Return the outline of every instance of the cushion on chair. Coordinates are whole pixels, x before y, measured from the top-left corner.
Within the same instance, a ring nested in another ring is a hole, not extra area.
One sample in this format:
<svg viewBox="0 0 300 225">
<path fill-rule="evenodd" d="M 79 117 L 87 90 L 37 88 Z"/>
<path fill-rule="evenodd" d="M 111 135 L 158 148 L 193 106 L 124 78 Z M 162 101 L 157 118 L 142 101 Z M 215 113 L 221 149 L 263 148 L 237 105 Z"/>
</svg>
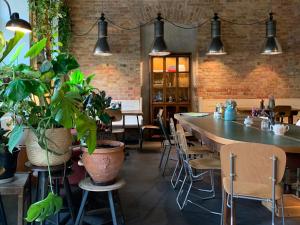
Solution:
<svg viewBox="0 0 300 225">
<path fill-rule="evenodd" d="M 123 128 L 113 128 L 112 130 L 112 134 L 124 133 L 125 131 L 125 129 Z"/>
<path fill-rule="evenodd" d="M 234 195 L 248 196 L 260 198 L 266 198 L 271 199 L 272 197 L 272 191 L 271 178 L 270 180 L 270 185 L 264 184 L 260 184 L 248 182 L 238 182 L 234 181 L 233 189 Z M 281 185 L 277 184 L 275 187 L 275 198 L 276 200 L 280 199 L 283 193 L 283 189 Z M 224 177 L 223 180 L 223 184 L 224 188 L 227 193 L 230 193 L 230 178 L 228 177 Z"/>
<path fill-rule="evenodd" d="M 219 159 L 213 158 L 197 158 L 199 159 L 194 159 L 189 161 L 191 168 L 195 169 L 204 170 L 217 169 L 221 169 L 221 164 Z"/>
<path fill-rule="evenodd" d="M 192 146 L 188 147 L 188 151 L 185 153 L 191 155 L 206 154 L 211 154 L 212 152 L 207 146 L 203 145 L 199 145 L 195 146 Z"/>
</svg>

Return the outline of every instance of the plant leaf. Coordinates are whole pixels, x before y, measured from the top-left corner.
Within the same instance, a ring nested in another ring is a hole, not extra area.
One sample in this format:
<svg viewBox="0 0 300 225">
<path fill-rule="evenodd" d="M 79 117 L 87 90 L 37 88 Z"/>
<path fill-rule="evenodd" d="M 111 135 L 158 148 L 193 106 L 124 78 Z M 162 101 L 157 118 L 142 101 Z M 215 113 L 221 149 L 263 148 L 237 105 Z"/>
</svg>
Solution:
<svg viewBox="0 0 300 225">
<path fill-rule="evenodd" d="M 73 84 L 81 84 L 84 78 L 84 77 L 83 73 L 79 70 L 75 70 L 70 76 L 70 82 Z"/>
<path fill-rule="evenodd" d="M 21 139 L 23 135 L 24 131 L 23 133 L 24 127 L 21 125 L 15 125 L 11 133 L 10 133 L 8 145 L 9 149 L 9 150 L 12 154 L 13 149 L 14 149 Z"/>
<path fill-rule="evenodd" d="M 5 46 L 5 39 L 3 34 L 4 33 L 0 31 L 0 53 L 1 53 Z"/>
<path fill-rule="evenodd" d="M 94 151 L 96 147 L 96 142 L 97 136 L 96 131 L 97 133 L 97 128 L 96 121 L 95 121 L 84 114 L 82 114 L 77 118 L 76 122 L 76 126 L 77 134 L 79 139 L 84 139 L 88 147 L 88 151 L 91 155 Z"/>
<path fill-rule="evenodd" d="M 4 59 L 12 50 L 23 37 L 24 35 L 24 33 L 20 32 L 15 32 L 15 33 L 14 37 L 9 40 L 6 45 L 6 47 L 3 53 L 1 59 L 0 57 L 0 61 L 1 63 Z"/>
<path fill-rule="evenodd" d="M 55 120 L 66 128 L 72 128 L 75 120 L 79 111 L 80 106 L 81 102 L 81 97 L 77 92 L 73 92 L 65 93 L 61 90 L 59 90 L 57 94 L 52 97 L 51 104 L 52 111 L 54 112 L 55 116 Z"/>
<path fill-rule="evenodd" d="M 23 81 L 24 80 L 17 79 L 11 82 L 10 82 L 6 89 L 4 93 L 4 96 L 11 100 L 16 102 L 24 99 L 29 96 L 30 92 L 29 94 L 28 90 L 25 85 Z"/>
<path fill-rule="evenodd" d="M 12 65 L 19 56 L 21 52 L 24 47 L 24 43 L 20 44 L 22 45 L 19 45 L 11 57 L 10 60 L 9 64 Z"/>
<path fill-rule="evenodd" d="M 47 42 L 47 38 L 43 38 L 43 39 L 39 41 L 32 46 L 27 53 L 26 52 L 25 58 L 30 57 L 31 59 L 39 55 L 44 48 L 45 48 Z"/>
<path fill-rule="evenodd" d="M 63 205 L 63 202 L 61 197 L 54 194 L 50 192 L 46 198 L 31 205 L 28 210 L 27 213 L 27 217 L 24 219 L 28 222 L 35 222 L 33 221 L 39 222 L 43 221 L 49 217 L 59 212 Z"/>
<path fill-rule="evenodd" d="M 94 79 L 95 75 L 96 74 L 91 74 L 93 75 L 89 75 L 86 79 L 87 84 L 89 85 L 92 80 Z"/>
<path fill-rule="evenodd" d="M 52 60 L 53 68 L 54 72 L 57 74 L 65 75 L 70 71 L 79 68 L 79 65 L 75 58 L 71 55 L 67 54 L 60 54 L 55 58 L 57 59 Z"/>
<path fill-rule="evenodd" d="M 53 66 L 51 62 L 47 60 L 45 60 L 40 67 L 40 69 L 39 69 L 42 74 L 48 72 L 48 71 L 52 70 Z"/>
</svg>

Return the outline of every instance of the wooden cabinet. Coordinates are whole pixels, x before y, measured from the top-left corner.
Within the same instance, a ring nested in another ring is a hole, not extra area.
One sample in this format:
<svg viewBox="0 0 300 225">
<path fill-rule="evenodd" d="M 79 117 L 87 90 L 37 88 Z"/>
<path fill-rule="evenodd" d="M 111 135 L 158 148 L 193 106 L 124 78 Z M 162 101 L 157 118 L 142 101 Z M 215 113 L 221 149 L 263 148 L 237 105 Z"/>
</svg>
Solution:
<svg viewBox="0 0 300 225">
<path fill-rule="evenodd" d="M 191 91 L 190 87 L 191 79 L 191 54 L 171 54 L 171 55 L 160 57 L 155 56 L 150 58 L 151 72 L 150 102 L 151 106 L 151 124 L 155 123 L 157 114 L 160 108 L 164 108 L 164 113 L 163 115 L 164 121 L 168 122 L 169 118 L 173 116 L 175 113 L 184 112 L 190 111 L 191 99 Z"/>
</svg>

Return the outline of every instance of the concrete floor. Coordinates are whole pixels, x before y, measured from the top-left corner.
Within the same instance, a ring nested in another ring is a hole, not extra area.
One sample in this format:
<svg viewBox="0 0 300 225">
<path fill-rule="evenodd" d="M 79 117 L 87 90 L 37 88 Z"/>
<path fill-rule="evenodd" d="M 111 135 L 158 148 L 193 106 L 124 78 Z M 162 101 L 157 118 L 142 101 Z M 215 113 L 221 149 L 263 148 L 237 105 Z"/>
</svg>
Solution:
<svg viewBox="0 0 300 225">
<path fill-rule="evenodd" d="M 119 191 L 126 220 L 126 225 L 218 225 L 220 221 L 220 216 L 210 214 L 190 204 L 181 212 L 178 207 L 175 200 L 178 190 L 173 190 L 170 183 L 170 178 L 171 170 L 175 165 L 175 161 L 170 161 L 167 171 L 167 176 L 162 177 L 158 168 L 158 164 L 160 157 L 160 145 L 157 143 L 146 143 L 143 152 L 138 152 L 134 147 L 129 150 L 130 154 L 124 163 L 124 167 L 120 175 L 127 181 L 126 186 Z M 258 202 L 253 201 L 239 200 L 237 204 L 237 225 L 271 225 L 271 213 Z M 9 219 L 8 225 L 15 225 L 15 203 L 13 199 L 6 199 L 5 203 Z M 221 203 L 220 191 L 218 191 L 216 199 L 204 202 L 205 205 L 216 211 L 220 211 Z M 286 218 L 286 225 L 300 225 L 300 218 Z M 104 196 L 91 196 L 90 203 L 94 204 L 100 198 L 104 199 Z M 74 199 L 78 206 L 81 197 L 80 192 L 76 191 Z M 92 224 L 99 225 L 100 219 L 97 217 L 89 220 Z M 217 175 L 216 182 L 220 179 Z M 194 198 L 198 203 L 202 202 Z M 218 186 L 217 190 L 221 189 Z"/>
</svg>

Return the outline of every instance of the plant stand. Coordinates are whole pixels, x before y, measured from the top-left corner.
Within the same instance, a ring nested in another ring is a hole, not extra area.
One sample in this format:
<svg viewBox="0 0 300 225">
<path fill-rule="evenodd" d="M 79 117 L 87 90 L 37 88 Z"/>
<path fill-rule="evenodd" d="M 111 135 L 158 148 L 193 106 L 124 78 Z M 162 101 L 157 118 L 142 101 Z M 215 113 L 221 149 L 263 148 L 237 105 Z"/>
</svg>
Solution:
<svg viewBox="0 0 300 225">
<path fill-rule="evenodd" d="M 72 222 L 73 223 L 74 223 L 75 217 L 75 213 L 72 201 L 72 195 L 70 186 L 68 178 L 72 171 L 71 167 L 71 163 L 67 163 L 66 165 L 64 164 L 56 166 L 51 166 L 50 169 L 52 177 L 54 188 L 55 191 L 57 195 L 60 195 L 60 183 L 61 179 L 63 182 L 63 186 L 68 206 L 67 209 L 69 211 Z M 25 163 L 26 167 L 30 168 L 33 173 L 36 174 L 38 179 L 37 183 L 36 192 L 36 201 L 39 201 L 45 198 L 48 192 L 48 168 L 46 167 L 35 166 L 30 163 L 31 162 L 27 162 Z M 56 214 L 56 223 L 57 225 L 62 224 L 66 224 L 66 222 L 62 223 L 60 221 L 60 213 L 62 212 L 60 212 Z M 46 222 L 44 221 L 39 224 L 43 225 L 47 223 Z"/>
<path fill-rule="evenodd" d="M 83 180 L 79 183 L 79 187 L 83 190 L 83 194 L 81 203 L 79 211 L 76 220 L 75 225 L 77 225 L 81 224 L 82 216 L 84 213 L 85 204 L 86 204 L 89 192 L 107 192 L 109 201 L 110 208 L 112 219 L 113 225 L 119 225 L 118 220 L 116 214 L 115 205 L 113 195 L 113 191 L 117 192 L 116 191 L 121 188 L 125 185 L 125 181 L 122 179 L 118 179 L 115 183 L 111 185 L 103 186 L 95 185 L 92 180 L 88 177 Z M 125 225 L 125 221 L 124 216 L 121 209 L 122 222 L 120 224 Z M 121 208 L 119 199 L 119 208 Z"/>
<path fill-rule="evenodd" d="M 17 195 L 18 197 L 18 206 L 17 211 L 18 209 L 17 224 L 19 225 L 23 225 L 24 223 L 24 196 L 27 196 L 26 200 L 27 204 L 30 204 L 31 200 L 30 176 L 29 173 L 16 173 L 14 177 L 14 181 L 10 182 L 11 183 L 1 184 L 0 187 L 0 223 L 4 225 L 8 225 L 5 212 L 4 207 L 1 196 L 8 195 Z"/>
</svg>

